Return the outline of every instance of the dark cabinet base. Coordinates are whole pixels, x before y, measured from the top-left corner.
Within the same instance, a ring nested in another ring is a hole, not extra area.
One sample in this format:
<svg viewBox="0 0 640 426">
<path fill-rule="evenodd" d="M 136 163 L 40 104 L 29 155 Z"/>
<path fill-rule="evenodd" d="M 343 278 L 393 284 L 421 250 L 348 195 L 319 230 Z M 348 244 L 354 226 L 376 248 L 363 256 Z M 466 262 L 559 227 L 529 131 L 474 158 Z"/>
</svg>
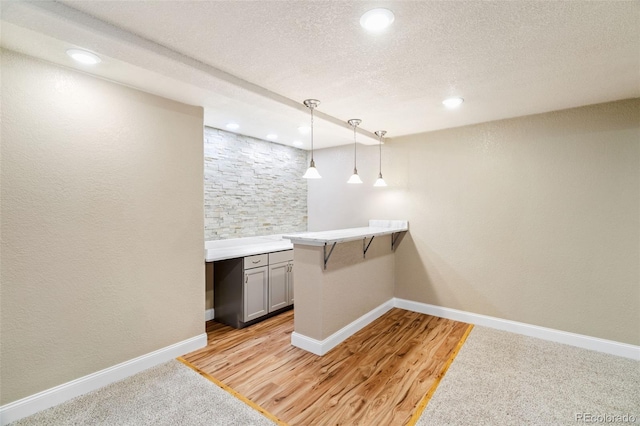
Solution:
<svg viewBox="0 0 640 426">
<path fill-rule="evenodd" d="M 216 309 L 216 315 L 213 320 L 220 323 L 230 326 L 237 329 L 241 329 L 277 315 L 288 310 L 292 310 L 295 306 L 291 305 L 278 310 L 267 314 L 259 318 L 246 322 L 242 322 L 240 315 L 234 316 L 228 316 L 218 317 Z"/>
</svg>

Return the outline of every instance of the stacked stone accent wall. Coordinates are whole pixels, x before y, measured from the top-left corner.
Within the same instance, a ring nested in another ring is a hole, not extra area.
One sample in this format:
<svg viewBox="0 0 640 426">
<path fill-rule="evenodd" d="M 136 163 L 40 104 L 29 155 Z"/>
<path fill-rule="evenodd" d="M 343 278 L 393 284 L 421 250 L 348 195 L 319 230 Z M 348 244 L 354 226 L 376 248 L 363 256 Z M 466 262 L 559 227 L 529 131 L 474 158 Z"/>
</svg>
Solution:
<svg viewBox="0 0 640 426">
<path fill-rule="evenodd" d="M 307 166 L 307 155 L 306 151 L 208 127 L 204 129 L 204 162 L 205 240 L 215 240 L 286 233 L 307 230 L 307 182 L 302 178 Z"/>
</svg>

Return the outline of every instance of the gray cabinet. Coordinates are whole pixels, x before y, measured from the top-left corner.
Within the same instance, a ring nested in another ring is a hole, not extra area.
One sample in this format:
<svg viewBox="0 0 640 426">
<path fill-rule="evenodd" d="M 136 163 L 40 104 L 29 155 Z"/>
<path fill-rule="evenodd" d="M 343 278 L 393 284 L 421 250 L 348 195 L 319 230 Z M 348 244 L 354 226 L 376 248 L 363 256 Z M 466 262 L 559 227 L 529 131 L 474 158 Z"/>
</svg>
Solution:
<svg viewBox="0 0 640 426">
<path fill-rule="evenodd" d="M 293 307 L 294 301 L 294 286 L 293 261 L 292 259 L 289 263 L 288 287 L 288 293 L 289 305 Z"/>
<path fill-rule="evenodd" d="M 265 315 L 270 311 L 267 304 L 268 292 L 268 266 L 263 266 L 250 269 L 245 269 L 244 273 L 245 277 L 244 283 L 243 296 L 244 307 L 243 312 L 243 319 L 245 323 Z"/>
<path fill-rule="evenodd" d="M 289 266 L 288 262 L 284 262 L 273 265 L 269 264 L 269 313 L 285 307 L 289 305 L 288 292 L 288 274 Z"/>
<path fill-rule="evenodd" d="M 293 250 L 284 251 L 219 261 L 215 262 L 214 269 L 214 298 L 215 320 L 236 328 L 240 328 L 265 318 L 270 314 L 279 312 L 288 308 L 292 305 L 293 297 Z"/>
<path fill-rule="evenodd" d="M 293 304 L 293 250 L 288 250 L 269 253 L 269 313 L 284 308 Z"/>
<path fill-rule="evenodd" d="M 269 254 L 269 312 L 273 312 L 280 309 L 284 308 L 293 304 L 293 250 L 288 250 Z"/>
</svg>

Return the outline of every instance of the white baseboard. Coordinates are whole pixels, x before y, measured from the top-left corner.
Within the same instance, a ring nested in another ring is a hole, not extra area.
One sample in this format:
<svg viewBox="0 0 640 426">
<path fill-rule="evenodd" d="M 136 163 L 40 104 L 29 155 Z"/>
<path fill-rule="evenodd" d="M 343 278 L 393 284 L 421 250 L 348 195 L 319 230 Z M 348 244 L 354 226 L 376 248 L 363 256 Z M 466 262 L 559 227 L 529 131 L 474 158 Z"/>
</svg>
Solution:
<svg viewBox="0 0 640 426">
<path fill-rule="evenodd" d="M 636 360 L 640 360 L 640 346 L 634 345 L 563 331 L 514 321 L 433 305 L 395 298 L 394 303 L 395 307 L 407 310 L 487 327 L 564 344 Z"/>
<path fill-rule="evenodd" d="M 365 314 L 336 332 L 322 341 L 317 340 L 295 332 L 292 333 L 291 340 L 291 344 L 314 354 L 321 356 L 327 353 L 349 337 L 380 317 L 394 307 L 394 299 L 389 300 Z"/>
<path fill-rule="evenodd" d="M 189 352 L 205 347 L 207 343 L 207 333 L 202 334 L 130 360 L 74 380 L 38 393 L 0 407 L 0 422 L 2 426 L 64 402 L 81 395 L 97 389 L 130 376 L 154 366 L 170 360 Z"/>
<path fill-rule="evenodd" d="M 325 354 L 322 349 L 322 341 L 317 340 L 306 336 L 301 334 L 294 331 L 291 336 L 291 342 L 292 346 L 294 346 L 317 355 L 321 356 Z"/>
<path fill-rule="evenodd" d="M 209 321 L 214 319 L 215 317 L 214 308 L 210 308 L 212 309 L 207 309 L 205 312 L 205 321 Z"/>
</svg>

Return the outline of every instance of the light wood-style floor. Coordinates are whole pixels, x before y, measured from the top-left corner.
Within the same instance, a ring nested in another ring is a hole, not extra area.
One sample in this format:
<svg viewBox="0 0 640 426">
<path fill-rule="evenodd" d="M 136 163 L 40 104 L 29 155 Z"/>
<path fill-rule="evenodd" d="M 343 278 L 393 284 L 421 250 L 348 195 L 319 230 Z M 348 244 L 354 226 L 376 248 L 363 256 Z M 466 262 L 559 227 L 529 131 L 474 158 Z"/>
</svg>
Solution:
<svg viewBox="0 0 640 426">
<path fill-rule="evenodd" d="M 293 310 L 244 329 L 239 330 L 211 321 L 207 323 L 208 346 L 182 357 L 187 364 L 223 383 L 289 425 L 413 425 L 472 327 L 467 324 L 394 308 L 321 358 L 291 345 L 290 339 L 293 328 Z"/>
</svg>

